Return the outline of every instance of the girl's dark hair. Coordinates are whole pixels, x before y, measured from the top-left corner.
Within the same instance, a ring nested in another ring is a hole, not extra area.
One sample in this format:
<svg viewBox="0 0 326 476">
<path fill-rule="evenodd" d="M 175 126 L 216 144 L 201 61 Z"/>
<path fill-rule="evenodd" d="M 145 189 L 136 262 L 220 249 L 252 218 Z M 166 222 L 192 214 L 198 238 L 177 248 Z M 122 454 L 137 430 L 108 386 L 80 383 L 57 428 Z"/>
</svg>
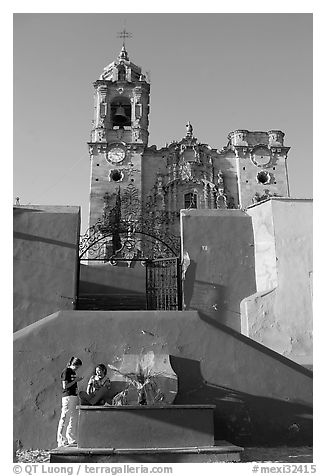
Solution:
<svg viewBox="0 0 326 476">
<path fill-rule="evenodd" d="M 75 357 L 71 357 L 70 361 L 68 362 L 68 366 L 74 365 L 77 366 L 82 366 L 82 362 L 79 358 Z"/>
<path fill-rule="evenodd" d="M 104 373 L 105 376 L 107 373 L 107 369 L 106 365 L 101 363 L 101 364 L 96 365 L 95 369 L 94 370 L 94 375 L 96 372 L 96 368 L 97 368 L 101 369 Z"/>
</svg>

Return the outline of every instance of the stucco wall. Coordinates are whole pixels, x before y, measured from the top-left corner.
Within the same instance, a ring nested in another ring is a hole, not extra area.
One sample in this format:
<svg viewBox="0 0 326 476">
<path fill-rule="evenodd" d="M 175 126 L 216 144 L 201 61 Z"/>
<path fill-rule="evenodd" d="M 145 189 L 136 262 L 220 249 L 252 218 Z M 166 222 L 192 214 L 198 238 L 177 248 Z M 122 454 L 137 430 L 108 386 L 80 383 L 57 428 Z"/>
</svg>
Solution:
<svg viewBox="0 0 326 476">
<path fill-rule="evenodd" d="M 255 278 L 254 249 L 254 242 L 251 219 L 246 213 L 240 210 L 181 210 L 182 254 L 188 253 L 190 262 L 185 273 L 184 286 L 184 299 L 185 309 L 198 309 L 218 322 L 229 326 L 238 331 L 241 329 L 240 314 L 240 301 L 256 291 Z"/>
<path fill-rule="evenodd" d="M 288 199 L 281 199 L 275 198 L 248 209 L 247 212 L 252 218 L 255 240 L 256 276 L 258 293 L 251 296 L 244 300 L 242 304 L 242 332 L 258 342 L 303 365 L 312 366 L 312 200 Z"/>
<path fill-rule="evenodd" d="M 63 311 L 47 317 L 15 333 L 14 344 L 14 438 L 19 439 L 24 447 L 41 448 L 52 448 L 56 446 L 56 430 L 60 413 L 61 401 L 60 373 L 72 355 L 82 358 L 83 366 L 80 372 L 85 378 L 79 388 L 84 389 L 95 365 L 100 362 L 118 365 L 124 354 L 136 354 L 149 350 L 170 355 L 171 365 L 179 380 L 178 391 L 174 404 L 215 404 L 215 438 L 241 443 L 278 444 L 293 442 L 311 442 L 312 377 L 310 372 L 208 317 L 193 311 L 168 312 L 164 311 Z"/>
<path fill-rule="evenodd" d="M 14 331 L 22 328 L 60 309 L 73 309 L 77 286 L 77 273 L 80 220 L 80 207 L 56 206 L 34 206 L 20 206 L 14 207 L 14 216 L 13 220 L 14 238 L 13 244 L 14 258 L 13 264 L 14 282 L 13 286 L 14 294 Z"/>
</svg>

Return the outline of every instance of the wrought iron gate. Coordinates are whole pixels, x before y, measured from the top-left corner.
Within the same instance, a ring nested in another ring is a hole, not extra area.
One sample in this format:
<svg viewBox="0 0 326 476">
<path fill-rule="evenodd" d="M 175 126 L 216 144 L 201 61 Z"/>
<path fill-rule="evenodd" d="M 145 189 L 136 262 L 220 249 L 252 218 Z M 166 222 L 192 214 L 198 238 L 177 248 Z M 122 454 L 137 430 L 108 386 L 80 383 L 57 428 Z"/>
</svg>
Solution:
<svg viewBox="0 0 326 476">
<path fill-rule="evenodd" d="M 119 232 L 120 248 L 113 253 L 114 248 L 112 244 L 114 240 L 114 234 L 105 234 L 101 229 L 94 227 L 85 236 L 81 237 L 80 252 L 80 263 L 111 265 L 116 268 L 133 268 L 137 262 L 145 266 L 146 287 L 143 294 L 138 296 L 133 292 L 124 296 L 118 292 L 116 297 L 112 293 L 105 295 L 79 288 L 77 309 L 115 310 L 122 309 L 130 310 L 134 309 L 163 310 L 182 310 L 182 302 L 181 279 L 179 253 L 179 239 L 174 238 L 174 249 L 172 245 L 172 236 L 167 236 L 170 240 L 168 245 L 157 234 L 155 236 L 140 232 L 128 233 Z"/>
<path fill-rule="evenodd" d="M 146 290 L 143 295 L 144 299 L 146 291 L 146 309 L 177 310 L 182 308 L 181 297 L 180 260 L 180 237 L 171 231 L 176 229 L 177 213 L 157 208 L 150 202 L 143 204 L 140 199 L 138 190 L 133 185 L 129 185 L 122 193 L 119 188 L 111 196 L 107 193 L 103 196 L 104 205 L 102 215 L 86 232 L 81 238 L 79 260 L 114 266 L 118 271 L 120 267 L 134 268 L 136 262 L 141 262 L 146 268 Z M 95 305 L 103 305 L 98 302 L 94 297 Z M 125 301 L 122 305 L 127 306 Z M 114 288 L 115 283 L 110 286 Z M 145 302 L 141 305 L 145 307 Z"/>
<path fill-rule="evenodd" d="M 179 258 L 171 258 L 160 258 L 146 261 L 146 290 L 147 310 L 182 310 L 182 303 L 180 262 Z"/>
</svg>

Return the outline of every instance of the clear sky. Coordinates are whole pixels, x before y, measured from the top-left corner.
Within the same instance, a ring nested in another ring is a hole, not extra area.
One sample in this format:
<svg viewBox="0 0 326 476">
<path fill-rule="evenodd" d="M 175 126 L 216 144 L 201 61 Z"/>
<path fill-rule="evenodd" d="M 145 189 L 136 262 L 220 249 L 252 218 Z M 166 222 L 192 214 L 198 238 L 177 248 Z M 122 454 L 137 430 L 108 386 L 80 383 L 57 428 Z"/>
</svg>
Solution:
<svg viewBox="0 0 326 476">
<path fill-rule="evenodd" d="M 18 195 L 21 204 L 81 205 L 82 209 L 82 230 L 87 227 L 90 164 L 87 147 L 93 116 L 93 82 L 98 79 L 104 67 L 116 58 L 123 42 L 116 35 L 125 27 L 134 36 L 125 42 L 130 59 L 150 75 L 151 81 L 149 143 L 162 147 L 168 142 L 181 139 L 185 134 L 185 124 L 189 120 L 199 141 L 216 148 L 226 145 L 228 133 L 236 129 L 261 130 L 281 129 L 285 134 L 285 145 L 291 147 L 288 158 L 288 166 L 291 196 L 298 198 L 312 198 L 312 13 L 229 13 L 136 13 L 132 14 L 100 13 L 25 14 L 14 14 L 14 174 L 13 201 Z"/>
</svg>

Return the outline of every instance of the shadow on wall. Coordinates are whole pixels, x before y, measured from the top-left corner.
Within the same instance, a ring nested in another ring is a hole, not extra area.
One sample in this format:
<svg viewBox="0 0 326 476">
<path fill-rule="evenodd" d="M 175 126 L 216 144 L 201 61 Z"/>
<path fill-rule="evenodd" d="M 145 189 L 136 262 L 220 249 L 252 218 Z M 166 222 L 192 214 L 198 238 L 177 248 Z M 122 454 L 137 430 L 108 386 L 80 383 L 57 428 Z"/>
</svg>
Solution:
<svg viewBox="0 0 326 476">
<path fill-rule="evenodd" d="M 289 445 L 312 444 L 312 408 L 294 401 L 283 401 L 271 398 L 258 397 L 231 389 L 210 383 L 204 380 L 201 373 L 199 361 L 174 356 L 170 356 L 171 365 L 178 378 L 178 393 L 174 404 L 212 404 L 217 406 L 214 415 L 215 440 L 225 439 L 230 442 L 242 445 L 250 444 L 271 445 L 271 434 L 273 435 L 273 439 L 277 445 L 285 444 Z"/>
<path fill-rule="evenodd" d="M 138 262 L 134 268 L 128 268 L 125 264 L 117 267 L 109 264 L 81 264 L 80 269 L 80 276 L 78 294 L 78 301 L 77 310 L 84 310 L 146 310 L 146 269 Z"/>
<path fill-rule="evenodd" d="M 70 248 L 74 250 L 76 249 L 76 244 L 48 238 L 36 235 L 15 231 L 14 230 L 13 237 L 15 239 L 26 240 L 26 241 L 49 244 L 66 248 Z"/>
<path fill-rule="evenodd" d="M 283 356 L 280 354 L 261 344 L 225 325 L 218 322 L 214 319 L 202 312 L 198 311 L 199 316 L 201 320 L 221 331 L 237 339 L 237 341 L 242 342 L 259 351 L 259 352 L 267 355 L 287 366 L 307 376 L 312 378 L 313 374 L 312 371 Z"/>
<path fill-rule="evenodd" d="M 82 291 L 79 290 L 76 309 L 79 310 L 146 310 L 146 293 L 139 292 L 119 287 L 115 287 L 107 285 L 94 283 L 89 283 L 83 282 L 83 284 L 86 288 L 88 292 Z"/>
<path fill-rule="evenodd" d="M 232 320 L 236 317 L 236 319 L 240 319 L 240 312 L 235 310 L 228 309 L 226 298 L 226 286 L 215 283 L 198 280 L 196 280 L 196 272 L 197 264 L 195 261 L 191 260 L 186 272 L 186 280 L 183 281 L 184 302 L 185 310 L 192 310 L 203 311 L 219 322 L 225 324 L 229 321 L 228 314 Z"/>
<path fill-rule="evenodd" d="M 196 274 L 197 263 L 190 259 L 190 263 L 186 270 L 185 274 L 187 279 L 183 280 L 184 294 L 184 299 L 185 309 L 189 309 L 192 297 L 193 297 L 194 289 Z"/>
<path fill-rule="evenodd" d="M 13 213 L 14 211 L 14 215 L 20 215 L 26 213 L 44 213 L 44 210 L 35 208 L 26 208 L 22 205 L 18 206 L 14 206 Z"/>
</svg>

